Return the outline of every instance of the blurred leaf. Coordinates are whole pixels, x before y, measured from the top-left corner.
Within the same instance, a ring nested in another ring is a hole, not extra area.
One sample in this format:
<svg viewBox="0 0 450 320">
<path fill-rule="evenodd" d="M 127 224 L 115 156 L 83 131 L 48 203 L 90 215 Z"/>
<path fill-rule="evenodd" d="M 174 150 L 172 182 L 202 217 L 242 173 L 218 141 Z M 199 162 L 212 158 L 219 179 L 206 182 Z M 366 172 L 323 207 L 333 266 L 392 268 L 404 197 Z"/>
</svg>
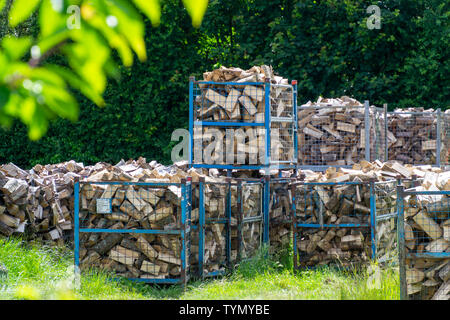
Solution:
<svg viewBox="0 0 450 320">
<path fill-rule="evenodd" d="M 0 0 L 0 13 L 2 11 L 6 3 L 6 0 Z"/>
<path fill-rule="evenodd" d="M 10 94 L 10 90 L 4 86 L 0 86 L 0 110 L 8 102 Z"/>
<path fill-rule="evenodd" d="M 20 37 L 22 38 L 13 37 L 9 36 L 4 38 L 1 43 L 2 47 L 5 51 L 5 52 L 12 61 L 20 59 L 29 49 L 32 43 L 32 41 L 30 37 Z"/>
<path fill-rule="evenodd" d="M 42 37 L 46 37 L 57 31 L 59 29 L 67 29 L 66 22 L 66 17 L 55 10 L 52 4 L 52 0 L 42 0 L 42 3 L 40 7 L 39 18 L 40 29 Z"/>
<path fill-rule="evenodd" d="M 153 26 L 155 27 L 160 25 L 161 10 L 160 1 L 158 0 L 133 0 L 133 1 L 138 8 L 149 18 Z"/>
<path fill-rule="evenodd" d="M 13 4 L 12 5 L 9 17 L 10 18 L 9 22 L 11 27 L 15 27 L 20 23 L 29 18 L 32 13 L 36 8 L 41 0 L 14 0 Z"/>
<path fill-rule="evenodd" d="M 192 24 L 195 28 L 199 28 L 201 24 L 202 20 L 207 8 L 208 4 L 208 0 L 183 0 L 183 2 L 192 20 Z"/>
</svg>

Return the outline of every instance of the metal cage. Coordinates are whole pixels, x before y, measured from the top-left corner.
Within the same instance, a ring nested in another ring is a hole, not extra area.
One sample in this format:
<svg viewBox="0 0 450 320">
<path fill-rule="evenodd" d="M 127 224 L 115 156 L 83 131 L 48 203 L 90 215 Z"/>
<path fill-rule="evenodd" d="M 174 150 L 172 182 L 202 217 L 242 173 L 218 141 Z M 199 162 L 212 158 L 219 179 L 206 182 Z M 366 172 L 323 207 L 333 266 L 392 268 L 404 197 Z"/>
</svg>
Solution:
<svg viewBox="0 0 450 320">
<path fill-rule="evenodd" d="M 74 235 L 75 253 L 75 265 L 81 269 L 90 268 L 99 268 L 107 270 L 118 276 L 141 282 L 173 284 L 177 283 L 186 284 L 190 276 L 189 260 L 190 252 L 190 221 L 191 209 L 190 204 L 191 182 L 184 180 L 180 183 L 113 182 L 99 181 L 92 182 L 84 181 L 75 181 L 75 231 Z"/>
<path fill-rule="evenodd" d="M 440 108 L 433 112 L 409 112 L 405 111 L 399 112 L 388 112 L 388 142 L 389 146 L 388 151 L 388 160 L 396 160 L 405 163 L 417 165 L 427 165 L 444 166 L 450 164 L 450 114 L 446 113 L 442 113 Z"/>
<path fill-rule="evenodd" d="M 401 184 L 398 188 L 398 215 L 400 270 L 401 298 L 411 300 L 450 300 L 450 252 L 449 248 L 450 238 L 450 191 L 428 191 L 420 187 L 406 189 Z"/>
<path fill-rule="evenodd" d="M 382 161 L 386 159 L 386 114 L 387 106 L 380 108 L 369 105 L 369 101 L 365 101 L 364 107 L 354 106 L 337 107 L 333 106 L 320 106 L 298 107 L 298 169 L 324 170 L 331 166 L 340 167 L 350 167 L 361 160 L 373 161 L 378 159 Z"/>
<path fill-rule="evenodd" d="M 268 81 L 264 82 L 225 82 L 197 81 L 191 76 L 189 83 L 189 130 L 190 134 L 189 153 L 189 163 L 193 167 L 228 169 L 249 169 L 256 170 L 264 168 L 295 168 L 297 161 L 297 137 L 296 133 L 297 117 L 297 87 L 296 80 L 292 81 L 292 85 L 272 84 Z"/>
</svg>

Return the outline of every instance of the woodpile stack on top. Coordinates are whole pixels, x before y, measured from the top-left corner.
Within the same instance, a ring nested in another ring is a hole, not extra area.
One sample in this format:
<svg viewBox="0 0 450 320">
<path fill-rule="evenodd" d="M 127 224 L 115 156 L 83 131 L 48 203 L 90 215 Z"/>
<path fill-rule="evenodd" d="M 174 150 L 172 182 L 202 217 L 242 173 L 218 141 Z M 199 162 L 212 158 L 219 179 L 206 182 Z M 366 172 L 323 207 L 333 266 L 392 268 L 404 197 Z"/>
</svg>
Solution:
<svg viewBox="0 0 450 320">
<path fill-rule="evenodd" d="M 403 163 L 418 164 L 435 164 L 437 155 L 437 114 L 434 109 L 414 108 L 409 108 L 405 109 L 398 109 L 388 115 L 389 160 L 397 160 Z M 445 113 L 441 114 L 440 134 L 441 138 L 441 164 L 449 164 L 450 132 L 450 113 L 448 109 Z"/>
<path fill-rule="evenodd" d="M 219 82 L 219 84 L 207 84 L 200 81 L 194 91 L 194 121 L 265 123 L 265 84 L 244 84 L 247 83 L 264 82 L 268 79 L 271 84 L 269 97 L 271 117 L 271 151 L 278 161 L 292 160 L 294 151 L 293 136 L 293 92 L 292 87 L 288 86 L 288 80 L 274 74 L 272 67 L 264 65 L 251 67 L 248 71 L 237 68 L 227 68 L 223 67 L 203 74 L 204 81 Z M 263 127 L 245 127 L 239 128 L 211 126 L 204 126 L 200 128 L 194 127 L 194 163 L 210 162 L 220 164 L 250 164 L 259 165 L 264 164 L 265 136 L 265 131 Z M 203 157 L 199 160 L 198 154 L 202 154 L 212 142 L 219 139 L 216 143 L 216 149 L 211 159 Z M 292 119 L 291 122 L 277 122 L 276 118 Z M 232 84 L 220 84 L 220 82 L 233 82 Z"/>
<path fill-rule="evenodd" d="M 351 165 L 365 158 L 366 139 L 365 134 L 365 109 L 363 104 L 352 98 L 343 95 L 341 98 L 325 99 L 320 96 L 316 102 L 310 101 L 298 108 L 298 164 L 303 165 Z M 372 160 L 379 159 L 384 159 L 384 115 L 371 105 L 369 112 L 370 153 Z"/>
<path fill-rule="evenodd" d="M 158 164 L 155 160 L 147 164 L 144 157 L 137 160 L 122 161 L 114 166 L 106 163 L 98 163 L 93 166 L 85 166 L 74 161 L 51 165 L 36 165 L 30 170 L 23 170 L 11 163 L 0 166 L 0 235 L 10 236 L 15 233 L 23 234 L 29 239 L 56 241 L 60 245 L 73 239 L 74 179 L 90 181 L 167 182 L 180 182 L 182 178 L 191 176 L 193 181 L 197 181 L 201 174 L 196 170 L 186 170 L 185 166 L 179 167 L 175 165 L 168 167 Z"/>
<path fill-rule="evenodd" d="M 428 259 L 424 257 L 416 257 L 415 255 L 431 253 L 438 254 L 450 253 L 450 195 L 407 195 L 404 200 L 404 214 L 405 220 L 404 225 L 406 253 L 406 271 L 407 293 L 410 299 L 439 300 L 450 300 L 450 258 L 438 259 Z M 439 174 L 428 173 L 421 186 L 415 188 L 415 191 L 437 191 L 441 190 L 450 191 L 450 171 Z"/>
</svg>

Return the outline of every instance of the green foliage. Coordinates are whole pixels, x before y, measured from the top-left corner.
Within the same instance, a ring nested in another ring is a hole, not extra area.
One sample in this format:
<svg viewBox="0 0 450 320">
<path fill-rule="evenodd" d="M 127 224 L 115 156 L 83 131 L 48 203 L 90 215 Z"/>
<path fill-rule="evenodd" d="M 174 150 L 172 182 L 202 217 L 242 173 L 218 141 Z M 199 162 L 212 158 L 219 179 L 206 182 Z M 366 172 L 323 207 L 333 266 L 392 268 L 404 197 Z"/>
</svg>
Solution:
<svg viewBox="0 0 450 320">
<path fill-rule="evenodd" d="M 50 122 L 46 137 L 31 143 L 26 136 L 27 129 L 20 123 L 14 123 L 9 131 L 0 132 L 0 163 L 11 161 L 24 167 L 73 159 L 89 164 L 99 161 L 116 163 L 122 158 L 127 159 L 142 156 L 165 163 L 170 163 L 170 151 L 175 142 L 170 142 L 171 132 L 177 128 L 188 128 L 188 76 L 193 75 L 200 79 L 203 72 L 222 65 L 248 68 L 255 64 L 271 64 L 279 74 L 299 82 L 298 103 L 304 103 L 317 97 L 347 95 L 379 105 L 389 102 L 389 107 L 434 107 L 447 108 L 449 99 L 449 3 L 436 0 L 390 0 L 376 3 L 381 9 L 381 29 L 367 29 L 366 22 L 369 15 L 365 10 L 374 1 L 338 0 L 311 1 L 307 0 L 249 0 L 209 1 L 200 29 L 195 29 L 188 13 L 190 6 L 179 0 L 162 0 L 159 28 L 152 27 L 158 19 L 146 14 L 151 20 L 143 19 L 145 26 L 145 54 L 132 48 L 140 48 L 130 34 L 122 35 L 122 41 L 112 44 L 106 36 L 101 37 L 113 48 L 111 61 L 119 65 L 117 79 L 107 84 L 90 68 L 76 67 L 66 75 L 58 68 L 50 70 L 64 80 L 81 107 L 78 122 L 62 119 Z M 0 22 L 0 35 L 11 34 L 36 37 L 39 27 L 32 17 L 12 29 Z M 44 60 L 43 65 L 71 66 L 75 62 L 60 55 L 53 55 Z M 147 56 L 147 61 L 131 65 L 130 50 L 139 57 Z M 151 7 L 156 1 L 134 1 L 136 7 L 146 13 L 152 9 L 139 7 L 144 3 Z M 105 59 L 92 49 L 80 55 L 99 59 Z M 10 98 L 7 92 L 0 84 L 0 103 Z M 94 95 L 96 86 L 106 88 L 102 96 Z M 103 98 L 104 108 L 98 108 L 95 104 L 100 104 Z M 71 73 L 84 75 L 74 78 L 70 77 Z M 20 50 L 13 50 L 12 55 L 20 54 Z M 20 47 L 28 46 L 25 39 Z M 25 53 L 25 60 L 29 60 L 29 53 Z"/>
</svg>

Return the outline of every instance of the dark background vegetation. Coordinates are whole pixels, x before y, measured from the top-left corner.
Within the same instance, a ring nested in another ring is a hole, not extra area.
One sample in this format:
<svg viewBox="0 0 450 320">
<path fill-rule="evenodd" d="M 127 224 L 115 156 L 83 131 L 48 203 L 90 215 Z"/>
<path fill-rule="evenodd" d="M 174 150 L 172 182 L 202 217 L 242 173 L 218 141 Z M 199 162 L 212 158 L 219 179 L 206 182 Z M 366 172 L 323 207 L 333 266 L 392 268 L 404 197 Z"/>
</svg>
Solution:
<svg viewBox="0 0 450 320">
<path fill-rule="evenodd" d="M 29 141 L 25 126 L 17 122 L 8 130 L 0 129 L 0 163 L 12 162 L 27 169 L 34 165 L 60 162 L 72 159 L 90 164 L 100 161 L 115 163 L 122 159 L 142 157 L 168 164 L 172 146 L 177 142 L 169 142 L 174 129 L 188 127 L 188 78 L 191 74 L 201 79 L 202 73 L 221 65 L 248 68 L 254 65 L 270 64 L 279 75 L 298 80 L 298 103 L 302 104 L 319 96 L 332 97 L 347 95 L 379 105 L 388 102 L 389 108 L 428 107 L 447 109 L 449 104 L 449 1 L 399 0 L 377 1 L 331 0 L 325 1 L 289 0 L 211 0 L 200 29 L 193 28 L 189 17 L 179 0 L 164 0 L 161 25 L 153 29 L 147 20 L 146 40 L 148 59 L 145 63 L 136 62 L 131 68 L 121 67 L 121 80 L 111 80 L 104 95 L 107 106 L 99 108 L 76 92 L 81 110 L 79 121 L 75 123 L 60 119 L 53 122 L 45 137 L 36 142 Z M 366 20 L 370 15 L 365 9 L 374 3 L 381 8 L 382 24 L 380 30 L 367 28 Z M 37 25 L 33 17 L 14 32 L 36 33 Z M 13 32 L 7 28 L 4 11 L 0 16 L 0 36 Z M 58 56 L 53 56 L 47 62 L 57 61 Z"/>
</svg>

